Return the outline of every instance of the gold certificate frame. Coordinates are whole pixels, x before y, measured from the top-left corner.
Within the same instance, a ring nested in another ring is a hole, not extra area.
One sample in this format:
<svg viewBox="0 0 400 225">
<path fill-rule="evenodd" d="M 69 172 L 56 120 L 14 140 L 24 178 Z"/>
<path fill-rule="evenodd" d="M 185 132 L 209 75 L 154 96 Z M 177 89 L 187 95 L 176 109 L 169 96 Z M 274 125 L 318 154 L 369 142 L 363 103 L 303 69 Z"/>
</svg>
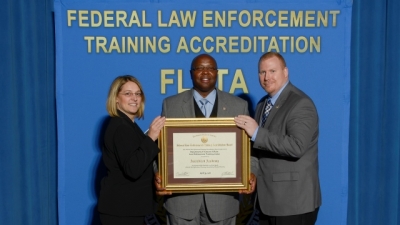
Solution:
<svg viewBox="0 0 400 225">
<path fill-rule="evenodd" d="M 245 131 L 237 127 L 234 122 L 234 118 L 167 118 L 164 126 L 161 131 L 158 143 L 161 150 L 159 154 L 159 170 L 162 180 L 162 187 L 174 193 L 192 193 L 215 192 L 237 192 L 240 190 L 249 190 L 250 164 L 250 140 Z"/>
</svg>

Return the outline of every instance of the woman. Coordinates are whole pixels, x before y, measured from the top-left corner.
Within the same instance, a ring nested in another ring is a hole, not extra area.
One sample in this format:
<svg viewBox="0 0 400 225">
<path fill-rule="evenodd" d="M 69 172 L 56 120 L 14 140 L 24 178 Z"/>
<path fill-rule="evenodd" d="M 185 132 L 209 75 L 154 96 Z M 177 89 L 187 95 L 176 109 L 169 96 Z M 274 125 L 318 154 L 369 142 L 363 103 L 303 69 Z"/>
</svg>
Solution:
<svg viewBox="0 0 400 225">
<path fill-rule="evenodd" d="M 134 120 L 144 117 L 144 109 L 145 97 L 141 85 L 137 79 L 129 75 L 125 75 L 116 78 L 111 85 L 108 96 L 107 103 L 107 110 L 111 118 L 105 132 L 104 139 L 104 145 L 102 150 L 104 163 L 107 168 L 107 176 L 102 179 L 98 207 L 100 214 L 100 219 L 103 225 L 143 224 L 145 216 L 154 212 L 154 199 L 153 178 L 154 174 L 152 164 L 156 157 L 159 151 L 156 141 L 165 121 L 165 117 L 158 116 L 152 122 L 146 136 Z"/>
</svg>

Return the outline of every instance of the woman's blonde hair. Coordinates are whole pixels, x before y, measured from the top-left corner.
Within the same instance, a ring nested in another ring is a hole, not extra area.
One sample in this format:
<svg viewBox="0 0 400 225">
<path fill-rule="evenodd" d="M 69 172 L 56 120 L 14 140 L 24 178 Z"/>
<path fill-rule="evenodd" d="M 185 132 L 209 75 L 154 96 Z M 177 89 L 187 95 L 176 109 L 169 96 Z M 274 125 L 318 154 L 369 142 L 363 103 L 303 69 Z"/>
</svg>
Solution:
<svg viewBox="0 0 400 225">
<path fill-rule="evenodd" d="M 122 86 L 128 82 L 130 81 L 136 83 L 138 86 L 141 92 L 141 96 L 142 100 L 140 104 L 139 108 L 135 116 L 137 119 L 144 118 L 145 98 L 145 96 L 141 85 L 139 81 L 134 77 L 130 75 L 125 75 L 123 76 L 119 76 L 115 78 L 110 87 L 106 104 L 106 108 L 110 116 L 113 117 L 119 116 L 117 109 L 118 111 L 116 100 L 117 96 L 121 90 Z"/>
</svg>

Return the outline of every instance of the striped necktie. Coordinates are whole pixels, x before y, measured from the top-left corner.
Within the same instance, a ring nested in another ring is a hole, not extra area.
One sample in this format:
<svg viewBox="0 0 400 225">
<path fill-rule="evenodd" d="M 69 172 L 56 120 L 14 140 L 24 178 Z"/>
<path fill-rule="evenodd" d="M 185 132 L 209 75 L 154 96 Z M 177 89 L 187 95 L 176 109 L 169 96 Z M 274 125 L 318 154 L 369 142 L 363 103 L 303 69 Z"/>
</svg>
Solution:
<svg viewBox="0 0 400 225">
<path fill-rule="evenodd" d="M 261 126 L 262 127 L 264 127 L 266 121 L 268 117 L 269 113 L 272 108 L 272 106 L 273 106 L 271 101 L 269 98 L 265 107 L 262 119 Z"/>
</svg>

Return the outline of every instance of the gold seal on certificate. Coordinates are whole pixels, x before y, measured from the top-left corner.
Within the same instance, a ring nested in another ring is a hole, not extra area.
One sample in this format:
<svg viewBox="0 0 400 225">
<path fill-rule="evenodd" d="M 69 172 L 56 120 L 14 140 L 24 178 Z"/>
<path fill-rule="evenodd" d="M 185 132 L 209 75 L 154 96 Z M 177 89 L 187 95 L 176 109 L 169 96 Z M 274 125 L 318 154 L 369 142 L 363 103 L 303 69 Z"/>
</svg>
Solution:
<svg viewBox="0 0 400 225">
<path fill-rule="evenodd" d="M 250 170 L 250 141 L 245 132 L 236 126 L 232 118 L 204 118 L 200 119 L 194 118 L 171 119 L 167 118 L 165 125 L 161 132 L 159 140 L 159 146 L 161 150 L 159 157 L 159 170 L 163 180 L 162 187 L 173 192 L 235 192 L 249 188 L 248 182 Z"/>
</svg>

